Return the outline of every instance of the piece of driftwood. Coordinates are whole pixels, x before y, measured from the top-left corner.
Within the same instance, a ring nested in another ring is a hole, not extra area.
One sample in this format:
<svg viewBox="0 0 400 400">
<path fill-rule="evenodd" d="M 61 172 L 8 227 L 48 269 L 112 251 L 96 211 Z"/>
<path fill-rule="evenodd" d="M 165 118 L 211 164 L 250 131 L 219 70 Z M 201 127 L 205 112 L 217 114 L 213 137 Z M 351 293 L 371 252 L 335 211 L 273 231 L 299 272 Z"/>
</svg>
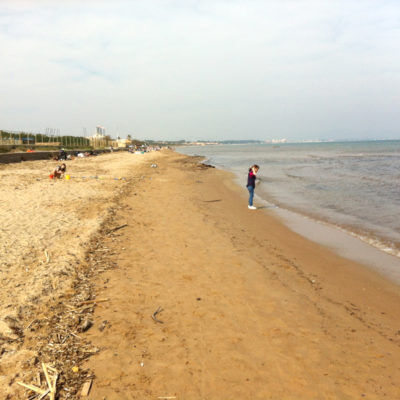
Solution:
<svg viewBox="0 0 400 400">
<path fill-rule="evenodd" d="M 157 316 L 159 314 L 164 310 L 160 307 L 158 307 L 156 311 L 152 314 L 152 318 L 155 322 L 160 323 L 162 323 L 163 325 L 164 322 L 158 319 Z"/>
<path fill-rule="evenodd" d="M 124 224 L 119 226 L 118 226 L 109 230 L 107 233 L 108 234 L 114 232 L 127 226 L 128 226 L 128 224 Z"/>
<path fill-rule="evenodd" d="M 24 329 L 25 330 L 29 328 L 36 320 L 36 319 L 32 320 Z"/>
<path fill-rule="evenodd" d="M 109 301 L 109 299 L 92 299 L 94 300 L 89 300 L 81 302 L 79 305 L 80 306 L 88 304 L 104 302 Z"/>
<path fill-rule="evenodd" d="M 44 373 L 46 381 L 50 390 L 52 390 L 52 386 L 53 386 L 50 379 L 47 368 L 46 364 L 42 362 L 42 366 Z"/>
<path fill-rule="evenodd" d="M 17 384 L 33 391 L 41 395 L 46 392 L 44 390 L 34 385 L 27 384 L 18 381 Z"/>
<path fill-rule="evenodd" d="M 50 261 L 50 257 L 47 251 L 48 250 L 44 250 L 44 251 L 46 258 L 46 263 L 49 263 Z"/>
<path fill-rule="evenodd" d="M 49 366 L 42 362 L 42 367 L 48 388 L 45 390 L 38 387 L 34 385 L 28 384 L 21 382 L 17 382 L 17 384 L 35 392 L 40 395 L 39 399 L 44 399 L 48 394 L 50 399 L 51 400 L 55 400 L 56 390 L 57 381 L 59 376 L 57 370 Z M 39 384 L 41 383 L 40 374 L 38 372 L 38 380 Z M 54 375 L 50 377 L 49 371 Z M 53 383 L 51 379 L 51 378 L 53 378 Z"/>
<path fill-rule="evenodd" d="M 90 381 L 86 381 L 83 386 L 80 395 L 82 397 L 86 397 L 88 396 L 91 389 L 92 381 L 93 380 L 88 380 Z"/>
<path fill-rule="evenodd" d="M 77 335 L 72 332 L 69 332 L 70 334 L 77 338 L 81 340 L 82 338 L 81 337 Z"/>
<path fill-rule="evenodd" d="M 53 385 L 52 388 L 51 392 L 50 397 L 51 400 L 55 400 L 56 391 L 56 387 L 59 374 L 57 372 L 54 377 Z"/>
<path fill-rule="evenodd" d="M 38 400 L 42 400 L 43 399 L 50 393 L 50 389 L 47 389 L 39 398 Z"/>
</svg>

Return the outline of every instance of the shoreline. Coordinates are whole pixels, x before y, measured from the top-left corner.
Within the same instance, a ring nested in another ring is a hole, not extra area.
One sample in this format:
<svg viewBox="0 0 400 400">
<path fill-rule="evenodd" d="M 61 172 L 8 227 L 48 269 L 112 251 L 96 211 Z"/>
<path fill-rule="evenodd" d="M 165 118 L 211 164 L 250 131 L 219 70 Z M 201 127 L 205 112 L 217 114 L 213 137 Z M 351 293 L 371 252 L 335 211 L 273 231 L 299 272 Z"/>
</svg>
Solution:
<svg viewBox="0 0 400 400">
<path fill-rule="evenodd" d="M 342 257 L 292 231 L 268 210 L 248 211 L 246 193 L 236 184 L 232 173 L 199 164 L 199 157 L 185 156 L 168 150 L 139 156 L 114 154 L 75 163 L 75 175 L 82 175 L 90 167 L 96 175 L 111 178 L 90 181 L 74 178 L 68 182 L 56 182 L 85 197 L 68 205 L 68 212 L 88 219 L 95 217 L 91 206 L 98 190 L 97 204 L 102 206 L 101 221 L 96 222 L 91 240 L 85 238 L 82 246 L 71 240 L 68 249 L 62 247 L 58 255 L 77 254 L 72 276 L 81 279 L 78 287 L 64 274 L 49 283 L 47 278 L 36 282 L 52 302 L 47 305 L 42 303 L 31 326 L 32 316 L 17 314 L 22 326 L 29 326 L 18 344 L 9 343 L 1 356 L 0 385 L 13 399 L 26 398 L 26 391 L 15 384 L 16 379 L 30 383 L 37 373 L 35 359 L 51 363 L 63 372 L 59 385 L 59 399 L 65 399 L 87 379 L 94 379 L 90 396 L 94 398 L 121 399 L 152 399 L 160 397 L 221 399 L 221 395 L 227 398 L 307 400 L 318 397 L 329 399 L 352 399 L 365 395 L 368 399 L 395 398 L 400 396 L 397 384 L 400 378 L 399 287 L 375 272 Z M 20 190 L 32 195 L 47 182 L 37 182 L 19 182 Z M 9 288 L 28 283 L 26 275 L 10 276 Z M 42 266 L 50 273 L 56 264 L 55 251 L 50 251 L 51 262 Z M 5 166 L 0 172 L 9 171 L 9 178 L 24 166 Z M 111 176 L 126 170 L 126 181 L 114 181 Z M 93 325 L 87 330 L 82 330 L 81 325 L 88 318 Z M 45 197 L 43 202 L 32 207 L 51 207 Z M 152 317 L 159 306 L 162 310 L 155 321 Z M 71 372 L 71 365 L 79 366 L 79 374 Z M 42 163 L 28 165 L 35 172 Z M 62 354 L 64 347 L 78 352 Z M 87 301 L 94 305 L 82 308 L 81 303 Z M 16 344 L 16 353 L 10 350 Z"/>
<path fill-rule="evenodd" d="M 364 238 L 358 234 L 322 218 L 306 214 L 299 210 L 288 208 L 284 206 L 275 204 L 275 200 L 271 201 L 267 199 L 269 195 L 267 190 L 263 190 L 264 198 L 256 192 L 260 192 L 260 188 L 256 188 L 255 195 L 255 200 L 262 204 L 262 208 L 266 207 L 271 209 L 277 216 L 288 228 L 314 242 L 335 251 L 337 254 L 356 262 L 365 265 L 366 268 L 371 269 L 400 286 L 400 255 L 395 254 L 393 249 L 387 250 L 383 242 L 372 243 L 377 241 L 368 236 Z M 208 156 L 200 156 L 204 158 L 204 162 L 209 163 L 216 168 L 233 174 L 235 183 L 241 188 L 241 178 L 237 173 L 232 170 L 213 164 Z"/>
</svg>

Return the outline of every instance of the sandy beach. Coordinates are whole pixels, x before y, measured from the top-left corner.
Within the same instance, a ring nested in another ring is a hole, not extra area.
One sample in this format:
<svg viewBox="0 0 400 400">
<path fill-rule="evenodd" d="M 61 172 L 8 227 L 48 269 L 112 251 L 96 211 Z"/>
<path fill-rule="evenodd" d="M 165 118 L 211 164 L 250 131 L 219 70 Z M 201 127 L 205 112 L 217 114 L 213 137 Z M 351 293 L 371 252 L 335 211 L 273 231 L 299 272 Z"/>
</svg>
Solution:
<svg viewBox="0 0 400 400">
<path fill-rule="evenodd" d="M 50 180 L 49 175 L 58 163 L 54 161 L 36 161 L 0 166 L 0 183 L 2 189 L 0 195 L 0 271 L 1 275 L 0 314 L 0 393 L 5 394 L 1 398 L 17 398 L 15 380 L 29 370 L 50 335 L 54 333 L 55 327 L 43 322 L 64 311 L 58 307 L 65 299 L 74 295 L 77 280 L 82 280 L 86 274 L 81 272 L 90 242 L 107 219 L 113 217 L 113 207 L 128 185 L 133 185 L 141 179 L 135 167 L 141 164 L 147 156 L 134 157 L 130 153 L 120 153 L 67 161 L 67 173 L 71 176 L 70 180 Z M 19 398 L 27 398 L 22 390 Z"/>
<path fill-rule="evenodd" d="M 37 377 L 42 360 L 60 371 L 58 399 L 77 399 L 84 381 L 92 381 L 90 399 L 305 399 L 400 399 L 400 294 L 399 287 L 366 267 L 343 258 L 289 230 L 266 208 L 253 211 L 247 209 L 245 189 L 237 186 L 229 173 L 199 164 L 198 159 L 167 151 L 140 155 L 117 153 L 68 162 L 71 181 L 50 181 L 47 175 L 54 163 L 47 161 L 0 166 L 1 241 L 0 391 L 5 399 L 27 399 L 30 391 L 17 385 L 17 381 L 39 385 Z"/>
</svg>

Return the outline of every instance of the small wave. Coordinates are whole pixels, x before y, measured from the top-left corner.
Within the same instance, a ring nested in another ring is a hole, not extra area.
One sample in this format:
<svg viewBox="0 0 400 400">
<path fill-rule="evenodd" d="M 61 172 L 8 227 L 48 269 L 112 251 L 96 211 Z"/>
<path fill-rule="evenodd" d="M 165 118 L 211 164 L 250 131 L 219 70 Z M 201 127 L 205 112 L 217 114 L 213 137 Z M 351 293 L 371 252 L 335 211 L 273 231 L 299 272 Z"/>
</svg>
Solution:
<svg viewBox="0 0 400 400">
<path fill-rule="evenodd" d="M 282 210 L 291 212 L 300 215 L 305 218 L 315 223 L 320 224 L 336 229 L 361 241 L 383 252 L 396 257 L 400 259 L 400 249 L 393 243 L 388 242 L 383 239 L 377 238 L 367 234 L 361 231 L 357 232 L 348 226 L 336 224 L 323 219 L 314 215 L 308 214 L 301 210 L 289 207 L 288 207 L 275 199 L 266 199 L 265 197 L 261 197 L 262 201 L 269 205 Z M 337 206 L 332 204 L 332 209 L 337 209 Z"/>
<path fill-rule="evenodd" d="M 333 225 L 336 227 L 343 232 L 344 232 L 352 236 L 357 238 L 367 244 L 372 246 L 386 253 L 396 257 L 400 258 L 400 251 L 393 245 L 391 246 L 385 243 L 378 239 L 367 236 L 364 234 L 356 233 L 346 228 L 337 225 Z"/>
</svg>

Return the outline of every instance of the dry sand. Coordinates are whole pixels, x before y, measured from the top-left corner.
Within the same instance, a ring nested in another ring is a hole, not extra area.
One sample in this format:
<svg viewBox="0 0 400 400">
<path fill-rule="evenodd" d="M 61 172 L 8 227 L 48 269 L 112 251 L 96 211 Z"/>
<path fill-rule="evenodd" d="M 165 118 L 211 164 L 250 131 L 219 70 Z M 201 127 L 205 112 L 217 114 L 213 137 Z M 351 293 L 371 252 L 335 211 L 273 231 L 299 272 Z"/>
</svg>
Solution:
<svg viewBox="0 0 400 400">
<path fill-rule="evenodd" d="M 0 399 L 9 394 L 15 395 L 14 381 L 16 376 L 37 353 L 26 347 L 35 348 L 27 344 L 29 333 L 24 330 L 34 320 L 39 309 L 48 317 L 48 310 L 44 309 L 68 292 L 75 278 L 75 270 L 83 261 L 90 238 L 95 234 L 106 217 L 118 194 L 128 185 L 133 185 L 140 179 L 136 167 L 146 159 L 147 155 L 134 155 L 123 152 L 67 161 L 67 173 L 71 176 L 70 180 L 49 180 L 49 174 L 59 162 L 52 161 L 36 161 L 17 164 L 0 165 L 0 273 L 1 281 L 0 304 Z M 34 330 L 29 336 L 36 336 Z"/>
<path fill-rule="evenodd" d="M 75 175 L 127 176 L 127 181 L 73 179 L 69 182 L 34 181 L 48 164 L 39 162 L 3 167 L 1 182 L 10 182 L 1 203 L 14 217 L 4 216 L 20 230 L 12 237 L 2 230 L 3 239 L 16 241 L 2 266 L 2 303 L 11 305 L 2 309 L 2 319 L 13 312 L 18 321 L 29 322 L 23 307 L 28 301 L 44 302 L 58 296 L 78 307 L 75 297 L 82 296 L 81 289 L 68 292 L 73 278 L 68 274 L 52 283 L 51 279 L 70 266 L 71 272 L 93 270 L 83 287 L 93 284 L 85 295 L 110 300 L 98 304 L 93 317 L 94 326 L 84 333 L 76 332 L 82 339 L 70 343 L 100 350 L 86 362 L 79 360 L 80 369 L 93 371 L 95 377 L 89 398 L 113 400 L 172 398 L 181 399 L 400 399 L 400 327 L 399 288 L 365 267 L 344 259 L 288 230 L 266 210 L 247 210 L 245 191 L 234 185 L 229 173 L 199 166 L 195 159 L 169 152 L 159 152 L 137 157 L 127 154 L 72 161 Z M 51 329 L 52 324 L 29 329 L 18 343 L 7 343 L 1 359 L 0 386 L 15 398 L 26 398 L 26 391 L 17 387 L 15 379 L 29 380 L 36 364 L 27 362 L 33 355 L 35 334 Z M 103 219 L 115 226 L 128 225 L 114 233 L 101 229 L 95 242 L 89 240 L 101 226 Z M 69 382 L 66 378 L 60 386 L 60 398 L 76 398 L 65 391 Z M 23 196 L 19 197 L 19 189 L 34 202 L 22 211 Z M 107 263 L 117 267 L 98 274 L 93 273 Z M 159 306 L 164 310 L 156 315 L 162 324 L 151 317 Z M 45 263 L 44 248 L 51 254 L 50 263 Z M 25 221 L 28 213 L 37 223 Z M 23 169 L 31 179 L 24 180 Z M 15 172 L 23 177 L 16 181 Z M 19 211 L 13 211 L 18 200 Z M 154 161 L 158 168 L 149 168 Z M 18 344 L 18 352 L 11 351 Z"/>
</svg>

